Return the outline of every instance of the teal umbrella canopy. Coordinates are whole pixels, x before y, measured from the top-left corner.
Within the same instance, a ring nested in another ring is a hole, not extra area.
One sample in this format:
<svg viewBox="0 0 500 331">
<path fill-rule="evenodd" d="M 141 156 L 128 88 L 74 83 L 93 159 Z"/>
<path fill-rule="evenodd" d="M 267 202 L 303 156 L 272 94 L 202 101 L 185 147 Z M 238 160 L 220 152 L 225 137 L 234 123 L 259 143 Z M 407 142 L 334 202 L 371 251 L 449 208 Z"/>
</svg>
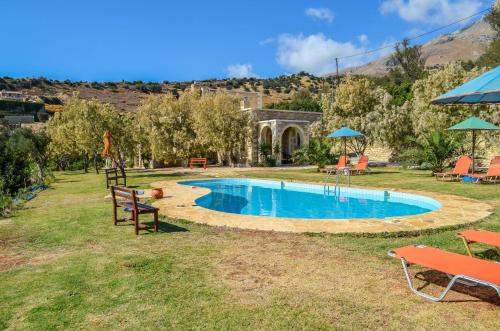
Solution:
<svg viewBox="0 0 500 331">
<path fill-rule="evenodd" d="M 459 86 L 436 98 L 431 101 L 432 104 L 441 105 L 464 104 L 500 104 L 500 66 L 499 66 Z"/>
<path fill-rule="evenodd" d="M 344 155 L 347 155 L 347 138 L 350 137 L 360 137 L 365 136 L 364 134 L 346 127 L 343 127 L 329 134 L 327 137 L 332 138 L 343 138 L 344 142 Z"/>
<path fill-rule="evenodd" d="M 358 137 L 363 136 L 365 135 L 357 131 L 351 129 L 347 127 L 343 127 L 329 134 L 327 137 L 333 138 L 344 137 Z"/>
<path fill-rule="evenodd" d="M 497 126 L 489 122 L 483 120 L 477 117 L 471 117 L 447 129 L 448 130 L 500 130 L 500 127 Z"/>
<path fill-rule="evenodd" d="M 477 117 L 471 117 L 447 129 L 448 130 L 460 130 L 464 131 L 465 130 L 472 131 L 472 171 L 474 174 L 475 164 L 475 151 L 476 135 L 476 131 L 483 130 L 500 130 L 500 127 L 497 126 L 489 122 L 483 120 Z"/>
</svg>

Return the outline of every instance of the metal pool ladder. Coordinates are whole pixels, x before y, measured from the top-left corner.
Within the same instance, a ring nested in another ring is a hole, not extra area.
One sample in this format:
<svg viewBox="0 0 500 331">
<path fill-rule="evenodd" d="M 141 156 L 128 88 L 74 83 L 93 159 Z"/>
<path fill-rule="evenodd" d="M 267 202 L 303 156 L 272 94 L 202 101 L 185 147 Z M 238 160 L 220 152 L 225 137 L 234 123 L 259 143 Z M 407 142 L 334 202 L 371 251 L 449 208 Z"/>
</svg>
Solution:
<svg viewBox="0 0 500 331">
<path fill-rule="evenodd" d="M 342 175 L 347 175 L 348 179 L 348 185 L 350 188 L 350 169 L 346 167 L 346 168 L 335 169 L 337 170 L 335 171 L 336 179 L 334 189 L 334 195 L 336 195 L 338 189 L 340 192 L 340 186 L 339 188 L 340 180 Z M 324 181 L 324 193 L 329 194 L 330 190 L 329 179 L 333 172 L 333 170 L 327 170 Z"/>
</svg>

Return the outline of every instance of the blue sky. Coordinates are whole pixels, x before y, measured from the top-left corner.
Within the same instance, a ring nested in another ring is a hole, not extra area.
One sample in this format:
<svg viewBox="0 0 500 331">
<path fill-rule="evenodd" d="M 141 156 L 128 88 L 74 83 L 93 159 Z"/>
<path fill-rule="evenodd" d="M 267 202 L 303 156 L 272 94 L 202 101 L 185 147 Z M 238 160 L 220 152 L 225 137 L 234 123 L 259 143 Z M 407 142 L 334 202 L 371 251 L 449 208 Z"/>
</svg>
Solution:
<svg viewBox="0 0 500 331">
<path fill-rule="evenodd" d="M 23 77 L 43 76 L 54 79 L 102 81 L 138 80 L 151 81 L 171 81 L 248 76 L 267 77 L 297 72 L 302 70 L 317 74 L 333 71 L 335 58 L 390 44 L 404 37 L 428 31 L 492 6 L 490 0 L 244 0 L 185 0 L 179 1 L 133 0 L 0 0 L 0 30 L 2 34 L 0 53 L 0 76 Z M 372 55 L 340 60 L 342 67 L 360 64 L 382 55 L 382 51 Z M 457 25 L 447 31 L 461 28 Z"/>
</svg>

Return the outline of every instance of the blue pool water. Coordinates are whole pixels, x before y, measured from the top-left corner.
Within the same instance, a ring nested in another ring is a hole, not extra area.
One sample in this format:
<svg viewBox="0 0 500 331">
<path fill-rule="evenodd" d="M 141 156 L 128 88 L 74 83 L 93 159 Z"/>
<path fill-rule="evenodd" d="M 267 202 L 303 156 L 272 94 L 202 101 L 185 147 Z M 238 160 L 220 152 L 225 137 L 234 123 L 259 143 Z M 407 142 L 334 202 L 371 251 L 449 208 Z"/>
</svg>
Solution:
<svg viewBox="0 0 500 331">
<path fill-rule="evenodd" d="M 246 179 L 213 179 L 209 180 L 194 180 L 178 182 L 181 184 L 190 186 L 208 188 L 211 192 L 199 198 L 194 202 L 199 206 L 213 210 L 230 213 L 249 215 L 281 217 L 286 218 L 326 219 L 380 218 L 421 214 L 441 208 L 439 201 L 423 196 L 390 191 L 373 190 L 341 187 L 335 191 L 333 186 L 328 193 L 322 185 L 304 184 L 274 181 Z"/>
</svg>

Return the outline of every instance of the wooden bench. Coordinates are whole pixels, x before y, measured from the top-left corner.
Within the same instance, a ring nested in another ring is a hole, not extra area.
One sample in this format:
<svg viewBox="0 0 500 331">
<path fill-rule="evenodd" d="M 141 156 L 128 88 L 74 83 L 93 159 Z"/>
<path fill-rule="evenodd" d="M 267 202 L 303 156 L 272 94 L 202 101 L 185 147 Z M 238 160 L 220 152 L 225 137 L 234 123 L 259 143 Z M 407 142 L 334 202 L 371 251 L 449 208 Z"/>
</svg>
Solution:
<svg viewBox="0 0 500 331">
<path fill-rule="evenodd" d="M 207 167 L 207 158 L 190 158 L 189 163 L 189 168 L 192 169 L 193 169 L 193 165 L 201 165 L 205 170 Z"/>
<path fill-rule="evenodd" d="M 118 222 L 125 222 L 129 219 L 118 219 L 118 208 L 122 208 L 131 213 L 132 216 L 130 220 L 133 222 L 135 229 L 135 234 L 138 235 L 140 230 L 147 230 L 153 228 L 155 232 L 158 232 L 159 223 L 158 218 L 158 213 L 159 209 L 150 205 L 142 204 L 138 202 L 137 194 L 135 190 L 117 186 L 111 186 L 111 191 L 113 203 L 113 220 L 115 227 Z M 153 214 L 154 218 L 154 226 L 139 223 L 139 214 Z"/>
<path fill-rule="evenodd" d="M 123 171 L 116 168 L 112 168 L 108 169 L 105 169 L 106 181 L 106 186 L 108 190 L 110 186 L 110 184 L 114 184 L 114 186 L 118 186 L 121 185 L 126 186 L 126 173 Z"/>
</svg>

